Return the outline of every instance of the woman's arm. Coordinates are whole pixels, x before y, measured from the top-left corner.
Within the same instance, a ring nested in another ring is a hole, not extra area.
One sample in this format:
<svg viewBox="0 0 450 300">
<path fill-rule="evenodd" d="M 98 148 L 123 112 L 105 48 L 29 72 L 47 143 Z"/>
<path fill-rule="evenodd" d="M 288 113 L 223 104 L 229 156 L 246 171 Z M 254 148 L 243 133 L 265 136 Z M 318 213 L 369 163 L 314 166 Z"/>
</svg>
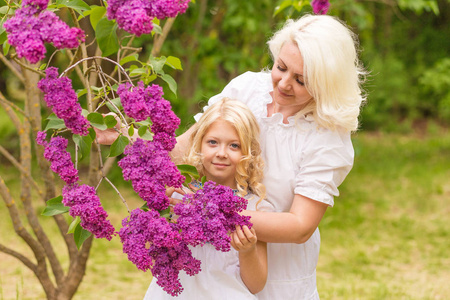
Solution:
<svg viewBox="0 0 450 300">
<path fill-rule="evenodd" d="M 328 204 L 313 200 L 304 196 L 296 194 L 294 198 L 291 208 L 289 212 L 271 212 L 249 211 L 245 211 L 244 214 L 250 216 L 254 227 L 258 233 L 259 240 L 272 243 L 303 243 L 307 241 L 315 231 L 327 209 Z"/>
<path fill-rule="evenodd" d="M 170 153 L 172 160 L 175 164 L 179 164 L 182 163 L 184 155 L 187 153 L 187 149 L 189 145 L 189 140 L 191 135 L 195 128 L 196 124 L 192 125 L 187 131 L 180 135 L 176 138 L 177 142 L 174 148 Z"/>
<path fill-rule="evenodd" d="M 251 293 L 255 294 L 261 291 L 266 284 L 268 271 L 267 254 L 267 244 L 257 240 L 256 233 L 254 228 L 250 229 L 244 225 L 242 229 L 237 225 L 236 231 L 231 234 L 231 244 L 239 253 L 240 277 Z"/>
</svg>

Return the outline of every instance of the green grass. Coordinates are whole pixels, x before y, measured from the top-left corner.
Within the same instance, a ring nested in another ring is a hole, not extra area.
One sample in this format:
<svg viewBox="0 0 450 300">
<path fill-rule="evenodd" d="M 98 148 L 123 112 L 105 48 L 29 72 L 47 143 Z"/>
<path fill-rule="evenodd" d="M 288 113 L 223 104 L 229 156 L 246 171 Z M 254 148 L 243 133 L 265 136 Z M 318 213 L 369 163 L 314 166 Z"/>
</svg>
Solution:
<svg viewBox="0 0 450 300">
<path fill-rule="evenodd" d="M 354 138 L 356 153 L 355 166 L 341 187 L 341 196 L 335 200 L 335 207 L 328 210 L 320 226 L 322 241 L 318 270 L 318 287 L 322 299 L 449 299 L 450 289 L 447 283 L 450 279 L 450 262 L 448 251 L 450 232 L 448 224 L 450 209 L 450 136 L 447 132 L 431 137 L 409 137 L 394 135 L 357 134 Z"/>
<path fill-rule="evenodd" d="M 450 261 L 448 252 L 450 236 L 448 223 L 450 208 L 450 131 L 424 136 L 409 136 L 359 133 L 353 138 L 356 152 L 355 166 L 340 189 L 342 195 L 335 199 L 335 206 L 328 209 L 320 225 L 322 241 L 318 270 L 318 289 L 322 299 L 450 299 Z M 142 299 L 150 281 L 151 275 L 137 270 L 122 253 L 120 241 L 116 238 L 111 241 L 95 240 L 85 278 L 76 295 L 74 300 L 89 299 Z M 12 258 L 0 253 L 0 299 L 41 299 L 45 298 L 38 282 L 28 269 Z M 1 200 L 0 205 L 0 242 L 10 245 L 26 253 L 30 252 L 12 231 L 5 206 Z M 107 185 L 103 185 L 103 202 L 117 228 L 126 211 L 119 198 Z M 51 218 L 43 218 L 45 225 L 50 231 L 62 260 L 68 260 Z M 133 207 L 140 203 L 129 190 L 122 190 Z M 15 172 L 8 172 L 6 181 L 13 184 L 12 191 L 19 185 L 14 182 Z"/>
</svg>

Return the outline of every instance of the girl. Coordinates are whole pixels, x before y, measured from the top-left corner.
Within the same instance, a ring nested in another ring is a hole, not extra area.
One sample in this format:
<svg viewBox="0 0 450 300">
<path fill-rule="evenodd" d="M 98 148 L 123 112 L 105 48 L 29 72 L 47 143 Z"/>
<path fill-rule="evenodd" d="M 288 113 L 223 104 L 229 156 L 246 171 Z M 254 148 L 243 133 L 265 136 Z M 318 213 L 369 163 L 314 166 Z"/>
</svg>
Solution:
<svg viewBox="0 0 450 300">
<path fill-rule="evenodd" d="M 240 101 L 224 98 L 211 106 L 195 125 L 190 140 L 190 148 L 183 162 L 196 166 L 200 175 L 219 184 L 231 187 L 237 195 L 248 199 L 248 210 L 272 211 L 271 205 L 261 200 L 265 197 L 265 189 L 262 183 L 263 162 L 260 155 L 261 151 L 259 143 L 259 128 L 255 118 L 249 109 Z M 231 244 L 234 249 L 229 252 L 218 252 L 212 245 L 208 244 L 191 248 L 193 255 L 202 262 L 202 271 L 194 276 L 189 276 L 182 272 L 179 276 L 184 290 L 176 299 L 256 299 L 254 295 L 263 289 L 267 278 L 267 253 L 266 244 L 257 240 L 255 230 L 244 226 L 231 234 Z M 164 292 L 153 279 L 144 299 L 173 299 L 173 297 Z"/>
</svg>

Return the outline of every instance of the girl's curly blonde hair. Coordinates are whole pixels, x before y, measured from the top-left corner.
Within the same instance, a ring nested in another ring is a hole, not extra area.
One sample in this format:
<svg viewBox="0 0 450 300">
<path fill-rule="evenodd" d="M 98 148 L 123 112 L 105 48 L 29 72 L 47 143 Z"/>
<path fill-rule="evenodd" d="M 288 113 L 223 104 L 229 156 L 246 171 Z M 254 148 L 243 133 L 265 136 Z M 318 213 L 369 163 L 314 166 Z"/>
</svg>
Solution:
<svg viewBox="0 0 450 300">
<path fill-rule="evenodd" d="M 220 119 L 229 122 L 236 130 L 240 139 L 241 149 L 243 156 L 236 168 L 236 173 L 235 177 L 239 196 L 244 196 L 251 192 L 259 197 L 258 203 L 265 197 L 266 193 L 265 187 L 262 183 L 263 176 L 264 162 L 261 156 L 261 149 L 259 141 L 259 137 L 260 133 L 259 126 L 253 114 L 247 106 L 240 101 L 228 98 L 223 98 L 209 107 L 194 126 L 194 130 L 190 137 L 189 150 L 183 162 L 195 166 L 202 177 L 204 175 L 203 168 L 201 161 L 201 150 L 202 140 L 211 125 L 216 121 Z"/>
</svg>

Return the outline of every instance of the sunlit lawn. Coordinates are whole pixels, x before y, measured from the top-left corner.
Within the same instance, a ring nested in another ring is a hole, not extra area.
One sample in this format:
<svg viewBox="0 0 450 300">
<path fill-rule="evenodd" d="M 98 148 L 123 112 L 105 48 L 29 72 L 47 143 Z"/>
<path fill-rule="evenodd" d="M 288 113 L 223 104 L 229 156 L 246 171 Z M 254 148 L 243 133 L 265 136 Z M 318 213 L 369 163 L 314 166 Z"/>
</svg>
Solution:
<svg viewBox="0 0 450 300">
<path fill-rule="evenodd" d="M 450 236 L 449 222 L 450 204 L 450 131 L 426 137 L 358 133 L 353 137 L 357 154 L 354 168 L 341 188 L 341 196 L 335 200 L 335 207 L 329 209 L 320 225 L 322 240 L 318 271 L 318 288 L 322 299 L 450 299 L 450 261 L 448 252 Z M 74 299 L 142 299 L 152 275 L 137 270 L 126 258 L 122 251 L 120 241 L 116 238 L 112 241 L 95 240 L 86 275 Z M 0 299 L 45 299 L 44 294 L 38 282 L 28 269 L 14 259 L 0 253 Z M 0 201 L 0 242 L 29 253 L 20 239 L 14 235 L 4 203 Z M 126 210 L 115 193 L 111 190 L 101 199 L 110 212 L 114 224 L 117 228 Z M 54 237 L 56 246 L 62 258 L 67 259 L 60 239 Z M 133 207 L 139 203 L 130 191 L 123 191 Z M 51 219 L 46 219 L 46 226 L 53 226 Z M 10 181 L 16 175 L 10 174 Z"/>
</svg>

